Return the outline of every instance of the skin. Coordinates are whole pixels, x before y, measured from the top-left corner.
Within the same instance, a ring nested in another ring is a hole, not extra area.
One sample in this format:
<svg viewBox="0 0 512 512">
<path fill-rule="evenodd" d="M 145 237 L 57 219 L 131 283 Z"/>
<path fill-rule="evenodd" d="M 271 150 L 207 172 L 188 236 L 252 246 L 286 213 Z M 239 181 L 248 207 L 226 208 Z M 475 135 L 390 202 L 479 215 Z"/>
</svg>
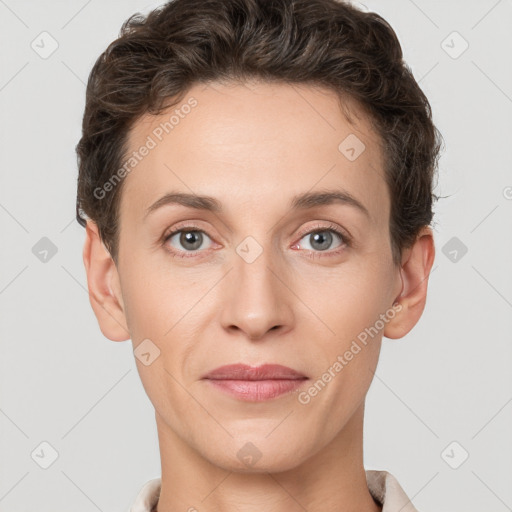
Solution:
<svg viewBox="0 0 512 512">
<path fill-rule="evenodd" d="M 114 341 L 132 340 L 134 348 L 149 338 L 161 353 L 148 367 L 136 358 L 141 381 L 155 409 L 162 468 L 162 484 L 158 511 L 251 512 L 380 511 L 368 490 L 363 463 L 363 425 L 365 398 L 378 362 L 382 337 L 401 338 L 413 328 L 424 310 L 429 275 L 435 254 L 432 229 L 424 227 L 413 246 L 403 252 L 401 266 L 392 264 L 389 227 L 390 197 L 384 179 L 380 141 L 357 103 L 345 99 L 355 124 L 348 123 L 333 92 L 309 86 L 249 82 L 241 84 L 195 85 L 172 111 L 194 96 L 198 104 L 125 178 L 120 208 L 119 262 L 116 266 L 99 237 L 96 225 L 89 220 L 83 254 L 91 303 L 103 335 Z M 298 391 L 305 391 L 349 348 L 354 339 L 397 302 L 402 308 L 314 398 L 302 405 L 295 391 L 264 402 L 243 402 L 221 392 L 200 377 L 219 366 L 238 362 L 249 364 L 277 363 L 296 369 L 309 378 Z M 368 209 L 368 216 L 348 204 L 323 205 L 299 212 L 289 209 L 290 198 L 304 192 L 342 188 L 356 198 Z M 170 190 L 212 196 L 221 201 L 224 211 L 215 213 L 169 204 L 143 218 L 148 207 Z M 130 133 L 129 148 L 136 151 L 161 122 L 169 119 L 169 113 L 141 118 Z M 178 234 L 166 242 L 162 239 L 171 228 L 191 225 L 204 233 L 197 250 Z M 350 134 L 355 134 L 367 147 L 355 161 L 349 161 L 337 146 Z M 310 232 L 328 230 L 333 225 L 353 238 L 348 247 L 334 232 L 322 251 Z M 260 245 L 262 253 L 250 264 L 237 253 L 237 247 L 249 235 Z M 236 453 L 250 441 L 262 456 L 252 465 L 245 464 Z M 187 258 L 172 257 L 169 249 L 191 256 Z"/>
</svg>

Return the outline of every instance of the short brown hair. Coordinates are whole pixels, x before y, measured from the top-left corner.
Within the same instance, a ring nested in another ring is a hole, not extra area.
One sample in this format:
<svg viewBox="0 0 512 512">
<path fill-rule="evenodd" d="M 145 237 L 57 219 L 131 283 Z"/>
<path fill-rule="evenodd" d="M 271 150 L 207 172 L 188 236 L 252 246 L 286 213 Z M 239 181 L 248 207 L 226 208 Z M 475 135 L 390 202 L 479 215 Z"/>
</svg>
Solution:
<svg viewBox="0 0 512 512">
<path fill-rule="evenodd" d="M 118 219 L 122 182 L 103 198 L 93 192 L 105 184 L 121 166 L 127 151 L 128 134 L 136 121 L 144 114 L 158 114 L 180 101 L 193 84 L 219 80 L 242 80 L 250 78 L 288 83 L 317 85 L 351 97 L 368 113 L 384 147 L 385 175 L 391 199 L 390 230 L 393 261 L 399 263 L 403 248 L 411 246 L 421 228 L 431 223 L 433 216 L 433 180 L 437 167 L 442 138 L 433 123 L 430 104 L 404 61 L 399 40 L 390 25 L 376 13 L 364 12 L 341 0 L 171 0 L 144 16 L 137 12 L 123 23 L 119 35 L 96 60 L 88 80 L 81 138 L 76 147 L 79 169 L 76 214 L 79 223 L 85 227 L 84 213 L 98 225 L 100 236 L 116 263 L 118 256 Z"/>
</svg>

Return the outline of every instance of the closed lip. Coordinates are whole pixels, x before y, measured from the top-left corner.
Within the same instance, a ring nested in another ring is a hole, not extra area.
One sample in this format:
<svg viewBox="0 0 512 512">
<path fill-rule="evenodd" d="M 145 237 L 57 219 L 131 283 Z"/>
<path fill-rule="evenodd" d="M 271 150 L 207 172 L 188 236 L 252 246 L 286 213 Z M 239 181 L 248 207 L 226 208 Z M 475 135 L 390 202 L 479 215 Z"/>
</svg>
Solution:
<svg viewBox="0 0 512 512">
<path fill-rule="evenodd" d="M 216 380 L 243 380 L 248 381 L 271 380 L 300 380 L 309 378 L 294 369 L 278 364 L 265 364 L 255 367 L 244 364 L 232 364 L 219 367 L 211 371 L 202 377 L 203 379 Z"/>
</svg>

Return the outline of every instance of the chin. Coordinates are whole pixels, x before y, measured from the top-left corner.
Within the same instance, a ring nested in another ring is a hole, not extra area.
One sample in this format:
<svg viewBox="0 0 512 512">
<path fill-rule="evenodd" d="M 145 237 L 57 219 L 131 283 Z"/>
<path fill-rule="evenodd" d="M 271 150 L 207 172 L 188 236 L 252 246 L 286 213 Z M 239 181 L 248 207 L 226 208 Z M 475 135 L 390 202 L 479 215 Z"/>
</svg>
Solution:
<svg viewBox="0 0 512 512">
<path fill-rule="evenodd" d="M 233 438 L 228 444 L 215 443 L 215 450 L 204 455 L 215 465 L 225 470 L 237 473 L 278 473 L 293 469 L 301 464 L 307 457 L 304 441 L 295 444 L 277 437 L 272 442 L 262 434 L 261 436 L 250 436 L 253 440 L 249 440 L 249 436 L 243 436 L 243 440 Z"/>
</svg>

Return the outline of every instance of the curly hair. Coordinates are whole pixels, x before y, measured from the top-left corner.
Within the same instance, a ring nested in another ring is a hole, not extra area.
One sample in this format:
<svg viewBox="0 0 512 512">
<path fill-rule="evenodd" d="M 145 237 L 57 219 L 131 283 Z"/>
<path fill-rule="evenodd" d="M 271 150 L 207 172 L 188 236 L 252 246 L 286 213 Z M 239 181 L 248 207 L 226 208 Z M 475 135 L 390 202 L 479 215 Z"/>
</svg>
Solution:
<svg viewBox="0 0 512 512">
<path fill-rule="evenodd" d="M 213 81 L 258 79 L 263 81 L 320 86 L 354 99 L 367 114 L 382 143 L 384 158 L 384 173 L 391 199 L 391 209 L 389 222 L 393 262 L 399 264 L 403 249 L 413 244 L 421 228 L 430 224 L 433 217 L 433 179 L 437 169 L 442 137 L 433 122 L 430 104 L 405 62 L 397 35 L 388 23 L 376 13 L 362 11 L 342 0 L 171 0 L 146 15 L 135 13 L 123 23 L 119 35 L 96 60 L 88 79 L 81 138 L 76 148 L 79 171 L 76 208 L 76 220 L 85 227 L 87 216 L 97 224 L 100 236 L 115 262 L 118 258 L 119 222 L 118 214 L 123 181 L 100 197 L 93 192 L 107 182 L 121 166 L 127 151 L 128 134 L 136 121 L 145 114 L 159 114 L 179 102 L 194 84 Z"/>
</svg>

